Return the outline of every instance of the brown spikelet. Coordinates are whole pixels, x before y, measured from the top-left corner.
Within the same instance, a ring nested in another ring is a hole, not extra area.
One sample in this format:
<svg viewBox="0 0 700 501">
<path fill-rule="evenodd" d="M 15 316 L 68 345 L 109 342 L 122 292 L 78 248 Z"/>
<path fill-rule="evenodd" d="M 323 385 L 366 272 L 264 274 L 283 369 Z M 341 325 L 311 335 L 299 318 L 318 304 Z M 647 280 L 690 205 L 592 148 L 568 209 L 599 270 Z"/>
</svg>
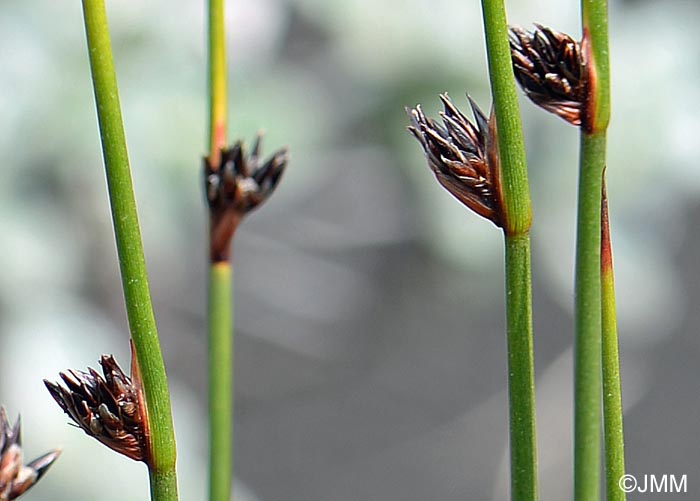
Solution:
<svg viewBox="0 0 700 501">
<path fill-rule="evenodd" d="M 581 125 L 586 98 L 586 67 L 585 56 L 581 49 L 581 44 L 569 36 L 535 23 L 535 27 L 531 32 L 517 26 L 510 27 L 510 38 L 511 56 L 516 78 L 526 94 L 532 101 L 546 110 L 559 116 L 573 125 Z"/>
<path fill-rule="evenodd" d="M 10 501 L 18 498 L 39 481 L 60 454 L 60 450 L 55 450 L 41 456 L 26 465 L 22 465 L 21 436 L 21 429 L 20 418 L 18 418 L 14 426 L 10 425 L 4 407 L 0 407 L 0 501 Z"/>
<path fill-rule="evenodd" d="M 440 96 L 445 110 L 440 113 L 442 123 L 426 117 L 419 104 L 415 109 L 406 109 L 412 124 L 407 128 L 421 144 L 426 155 L 429 166 L 442 186 L 465 205 L 478 214 L 490 220 L 499 227 L 503 227 L 503 215 L 500 191 L 498 148 L 494 114 L 488 119 L 473 101 L 468 97 L 474 117 L 475 124 L 456 108 L 446 93 Z"/>
<path fill-rule="evenodd" d="M 251 153 L 247 156 L 243 141 L 237 141 L 232 147 L 221 149 L 218 163 L 214 164 L 208 159 L 204 158 L 205 191 L 210 211 L 210 246 L 211 262 L 228 261 L 231 238 L 242 218 L 249 212 L 265 201 L 275 189 L 288 161 L 288 150 L 284 148 L 277 151 L 263 163 L 260 157 L 260 146 L 263 133 L 258 133 L 254 142 Z"/>
<path fill-rule="evenodd" d="M 93 437 L 113 450 L 137 461 L 148 461 L 148 422 L 145 409 L 142 391 L 137 373 L 132 372 L 133 379 L 125 374 L 112 356 L 102 355 L 100 362 L 104 377 L 90 367 L 87 372 L 72 370 L 60 373 L 64 386 L 45 380 L 45 385 L 53 397 L 66 414 L 87 434 Z"/>
</svg>

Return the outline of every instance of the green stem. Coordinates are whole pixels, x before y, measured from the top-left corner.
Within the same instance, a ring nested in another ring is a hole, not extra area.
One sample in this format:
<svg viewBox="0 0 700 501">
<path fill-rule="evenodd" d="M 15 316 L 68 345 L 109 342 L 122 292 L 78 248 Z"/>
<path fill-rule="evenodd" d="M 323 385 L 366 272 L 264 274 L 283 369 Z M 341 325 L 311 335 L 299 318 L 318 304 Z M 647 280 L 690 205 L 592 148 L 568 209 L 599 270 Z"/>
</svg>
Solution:
<svg viewBox="0 0 700 501">
<path fill-rule="evenodd" d="M 580 501 L 594 501 L 600 498 L 599 485 L 600 471 L 601 349 L 601 295 L 600 262 L 602 174 L 605 160 L 606 137 L 604 133 L 592 135 L 581 133 L 581 156 L 577 226 L 575 317 L 576 331 L 575 358 L 575 500 Z"/>
<path fill-rule="evenodd" d="M 521 236 L 506 236 L 505 244 L 508 362 L 511 454 L 511 499 L 515 501 L 533 501 L 537 499 L 537 468 L 534 369 L 533 341 L 532 334 L 530 240 L 528 235 Z"/>
<path fill-rule="evenodd" d="M 606 132 L 610 116 L 610 77 L 608 44 L 607 0 L 582 0 L 583 48 L 587 64 L 587 96 L 584 109 L 581 137 L 581 146 L 576 263 L 576 309 L 575 384 L 575 431 L 574 488 L 576 501 L 597 501 L 600 497 L 601 362 L 602 313 L 601 296 L 601 211 L 602 181 L 606 160 Z"/>
<path fill-rule="evenodd" d="M 233 466 L 233 347 L 232 278 L 230 262 L 225 261 L 211 263 L 209 278 L 208 319 L 209 356 L 208 364 L 209 380 L 209 501 L 229 501 L 231 494 Z M 208 7 L 208 66 L 210 119 L 209 124 L 210 165 L 219 165 L 221 149 L 226 145 L 227 111 L 227 79 L 224 14 L 224 0 L 209 0 Z"/>
<path fill-rule="evenodd" d="M 503 0 L 482 0 L 484 22 L 490 78 L 497 124 L 501 177 L 501 186 L 504 209 L 505 230 L 507 234 L 515 235 L 527 233 L 531 225 L 531 208 L 524 142 L 513 69 L 512 67 L 505 9 Z"/>
<path fill-rule="evenodd" d="M 224 10 L 224 0 L 209 0 L 208 18 L 209 22 L 208 39 L 208 49 L 209 107 L 210 111 L 209 130 L 210 158 L 213 164 L 218 164 L 218 158 L 220 151 L 226 144 L 227 102 L 227 79 Z"/>
<path fill-rule="evenodd" d="M 208 359 L 209 377 L 210 469 L 210 501 L 226 501 L 230 500 L 232 470 L 233 404 L 233 345 L 232 291 L 231 286 L 232 280 L 231 265 L 225 261 L 212 264 L 209 277 L 209 304 L 208 308 L 209 330 L 209 355 Z"/>
<path fill-rule="evenodd" d="M 531 209 L 524 143 L 509 45 L 505 8 L 503 0 L 482 0 L 482 4 L 489 69 L 496 119 L 500 166 L 499 176 L 504 225 L 506 260 L 506 293 L 511 463 L 511 500 L 516 501 L 534 501 L 538 499 L 537 484 L 537 468 L 533 341 L 532 334 L 530 241 Z"/>
<path fill-rule="evenodd" d="M 582 22 L 584 34 L 590 49 L 586 51 L 587 62 L 589 67 L 589 77 L 593 93 L 592 101 L 593 107 L 588 111 L 591 115 L 588 119 L 589 131 L 601 132 L 606 130 L 609 122 L 611 112 L 610 85 L 609 40 L 608 31 L 607 0 L 582 0 L 581 4 L 582 12 Z"/>
<path fill-rule="evenodd" d="M 151 498 L 154 500 L 177 500 L 178 498 L 176 473 L 174 469 L 157 471 L 159 470 L 149 469 L 149 477 L 151 493 Z"/>
<path fill-rule="evenodd" d="M 162 501 L 177 500 L 177 483 L 175 470 L 176 452 L 170 401 L 165 369 L 160 348 L 150 296 L 144 257 L 120 108 L 117 85 L 105 9 L 104 0 L 83 0 L 84 16 L 95 97 L 112 214 L 126 307 L 129 324 L 145 395 L 150 436 L 150 457 L 148 463 L 151 474 L 152 499 Z"/>
<path fill-rule="evenodd" d="M 601 243 L 602 323 L 602 359 L 605 453 L 606 481 L 606 501 L 625 501 L 626 497 L 625 492 L 619 487 L 619 480 L 625 473 L 623 419 L 619 355 L 615 303 L 614 278 L 607 205 L 607 197 L 603 186 L 602 224 Z"/>
</svg>

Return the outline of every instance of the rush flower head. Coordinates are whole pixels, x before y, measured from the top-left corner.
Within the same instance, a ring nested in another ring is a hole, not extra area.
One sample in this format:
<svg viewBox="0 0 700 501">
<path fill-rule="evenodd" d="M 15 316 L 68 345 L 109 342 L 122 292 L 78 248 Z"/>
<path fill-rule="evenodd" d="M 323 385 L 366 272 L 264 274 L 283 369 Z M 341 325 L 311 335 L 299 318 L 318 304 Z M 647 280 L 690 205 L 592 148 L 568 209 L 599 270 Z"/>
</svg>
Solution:
<svg viewBox="0 0 700 501">
<path fill-rule="evenodd" d="M 4 408 L 0 406 L 0 501 L 10 501 L 18 498 L 36 483 L 46 472 L 60 454 L 60 450 L 55 450 L 43 455 L 26 465 L 22 465 L 21 436 L 21 429 L 20 418 L 18 418 L 14 426 L 10 425 Z"/>
<path fill-rule="evenodd" d="M 249 212 L 265 201 L 275 189 L 288 161 L 288 152 L 285 147 L 277 151 L 263 163 L 260 157 L 260 148 L 262 133 L 258 133 L 253 144 L 251 153 L 247 156 L 243 141 L 237 141 L 232 147 L 221 149 L 220 162 L 213 166 L 208 158 L 204 160 L 205 176 L 205 189 L 211 217 L 211 257 L 214 262 L 228 259 L 230 241 L 241 219 Z"/>
<path fill-rule="evenodd" d="M 87 434 L 93 437 L 113 450 L 137 461 L 148 461 L 148 426 L 144 403 L 135 358 L 132 358 L 132 377 L 126 376 L 112 356 L 102 355 L 100 362 L 104 377 L 92 368 L 88 368 L 88 372 L 71 370 L 59 374 L 65 386 L 44 380 L 45 385 L 53 397 L 66 414 Z"/>
<path fill-rule="evenodd" d="M 546 110 L 559 116 L 573 125 L 581 125 L 586 97 L 586 69 L 585 58 L 580 44 L 569 36 L 535 23 L 535 27 L 531 32 L 516 26 L 510 27 L 510 39 L 511 55 L 516 78 L 526 94 L 532 101 Z"/>
<path fill-rule="evenodd" d="M 499 227 L 503 226 L 503 215 L 500 189 L 498 148 L 494 113 L 488 119 L 473 101 L 468 97 L 474 117 L 475 124 L 469 121 L 454 105 L 446 93 L 439 96 L 445 109 L 440 114 L 442 123 L 426 117 L 419 104 L 415 109 L 407 109 L 411 123 L 408 129 L 421 144 L 426 155 L 429 166 L 442 186 L 460 201 L 476 213 L 490 220 Z"/>
</svg>

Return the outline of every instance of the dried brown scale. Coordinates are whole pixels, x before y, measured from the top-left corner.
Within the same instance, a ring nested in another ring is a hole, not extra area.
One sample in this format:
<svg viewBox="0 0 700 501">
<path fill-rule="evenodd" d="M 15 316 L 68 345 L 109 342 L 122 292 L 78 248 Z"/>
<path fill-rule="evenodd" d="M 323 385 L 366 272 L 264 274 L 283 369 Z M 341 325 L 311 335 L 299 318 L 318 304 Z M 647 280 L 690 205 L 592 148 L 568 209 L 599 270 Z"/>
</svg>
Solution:
<svg viewBox="0 0 700 501">
<path fill-rule="evenodd" d="M 516 78 L 526 94 L 533 102 L 550 112 L 559 116 L 574 125 L 581 125 L 587 93 L 586 63 L 579 43 L 567 35 L 535 23 L 535 29 L 528 31 L 516 26 L 510 27 L 510 37 L 511 55 Z"/>
<path fill-rule="evenodd" d="M 137 461 L 148 461 L 148 443 L 147 422 L 141 389 L 137 377 L 131 378 L 124 373 L 112 356 L 103 355 L 100 361 L 104 377 L 90 367 L 87 372 L 72 370 L 60 373 L 64 386 L 44 380 L 46 387 L 62 409 L 83 431 L 117 452 Z"/>
<path fill-rule="evenodd" d="M 204 159 L 205 183 L 205 191 L 210 211 L 210 252 L 212 262 L 225 261 L 229 259 L 230 241 L 238 225 L 243 217 L 266 200 L 275 189 L 288 162 L 288 153 L 286 148 L 278 150 L 265 163 L 260 164 L 260 148 L 262 133 L 256 136 L 250 156 L 246 155 L 243 141 L 237 141 L 231 148 L 225 148 L 220 151 L 220 162 L 213 166 L 209 159 Z"/>
<path fill-rule="evenodd" d="M 440 96 L 445 111 L 440 112 L 442 123 L 426 117 L 419 104 L 415 109 L 406 109 L 412 124 L 407 128 L 420 143 L 426 155 L 429 166 L 442 186 L 465 205 L 478 214 L 490 220 L 498 226 L 503 226 L 498 167 L 497 143 L 494 114 L 489 120 L 473 101 L 468 97 L 474 116 L 475 125 L 453 104 L 446 93 Z"/>
<path fill-rule="evenodd" d="M 43 455 L 26 465 L 22 465 L 21 442 L 21 428 L 19 417 L 14 426 L 10 426 L 5 409 L 0 406 L 0 501 L 8 501 L 16 499 L 37 483 L 61 453 L 58 449 Z"/>
</svg>

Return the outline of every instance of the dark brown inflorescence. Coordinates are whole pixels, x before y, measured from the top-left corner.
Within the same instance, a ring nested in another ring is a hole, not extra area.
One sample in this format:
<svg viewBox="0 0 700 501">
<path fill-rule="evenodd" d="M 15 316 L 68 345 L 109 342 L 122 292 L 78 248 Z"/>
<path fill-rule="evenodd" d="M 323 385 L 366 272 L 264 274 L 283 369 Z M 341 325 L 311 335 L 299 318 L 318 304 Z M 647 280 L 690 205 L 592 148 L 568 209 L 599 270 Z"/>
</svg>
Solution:
<svg viewBox="0 0 700 501">
<path fill-rule="evenodd" d="M 567 35 L 535 23 L 535 30 L 528 31 L 516 26 L 510 27 L 510 39 L 511 55 L 516 78 L 526 94 L 532 101 L 546 110 L 559 116 L 571 124 L 578 126 L 582 123 L 587 90 L 586 85 L 586 70 L 585 57 L 581 48 L 581 44 Z"/>
<path fill-rule="evenodd" d="M 46 472 L 60 454 L 58 449 L 43 455 L 26 465 L 22 465 L 21 436 L 21 428 L 19 417 L 14 426 L 10 425 L 4 408 L 0 407 L 0 501 L 10 501 L 18 498 L 34 485 Z"/>
<path fill-rule="evenodd" d="M 205 189 L 211 217 L 211 262 L 226 261 L 229 257 L 230 241 L 241 219 L 249 212 L 265 201 L 275 189 L 288 161 L 288 152 L 286 148 L 280 149 L 262 164 L 260 156 L 260 148 L 262 133 L 257 134 L 250 155 L 246 155 L 244 143 L 238 140 L 231 148 L 222 149 L 219 165 L 212 165 L 208 158 L 204 160 L 205 174 Z"/>
<path fill-rule="evenodd" d="M 407 109 L 411 123 L 408 129 L 421 144 L 426 155 L 429 166 L 442 186 L 464 204 L 478 214 L 490 220 L 499 227 L 503 227 L 503 215 L 500 189 L 498 149 L 494 114 L 488 119 L 473 101 L 468 96 L 476 125 L 469 121 L 453 104 L 447 94 L 442 94 L 440 98 L 444 106 L 444 111 L 440 113 L 442 123 L 426 117 L 419 104 L 415 109 Z"/>
<path fill-rule="evenodd" d="M 148 427 L 142 392 L 137 375 L 136 364 L 132 363 L 132 373 L 133 379 L 125 374 L 112 356 L 103 355 L 100 361 L 104 377 L 92 368 L 88 368 L 88 372 L 71 370 L 59 374 L 65 386 L 44 380 L 45 385 L 53 397 L 66 414 L 87 434 L 95 438 L 113 450 L 137 461 L 148 461 Z"/>
</svg>

